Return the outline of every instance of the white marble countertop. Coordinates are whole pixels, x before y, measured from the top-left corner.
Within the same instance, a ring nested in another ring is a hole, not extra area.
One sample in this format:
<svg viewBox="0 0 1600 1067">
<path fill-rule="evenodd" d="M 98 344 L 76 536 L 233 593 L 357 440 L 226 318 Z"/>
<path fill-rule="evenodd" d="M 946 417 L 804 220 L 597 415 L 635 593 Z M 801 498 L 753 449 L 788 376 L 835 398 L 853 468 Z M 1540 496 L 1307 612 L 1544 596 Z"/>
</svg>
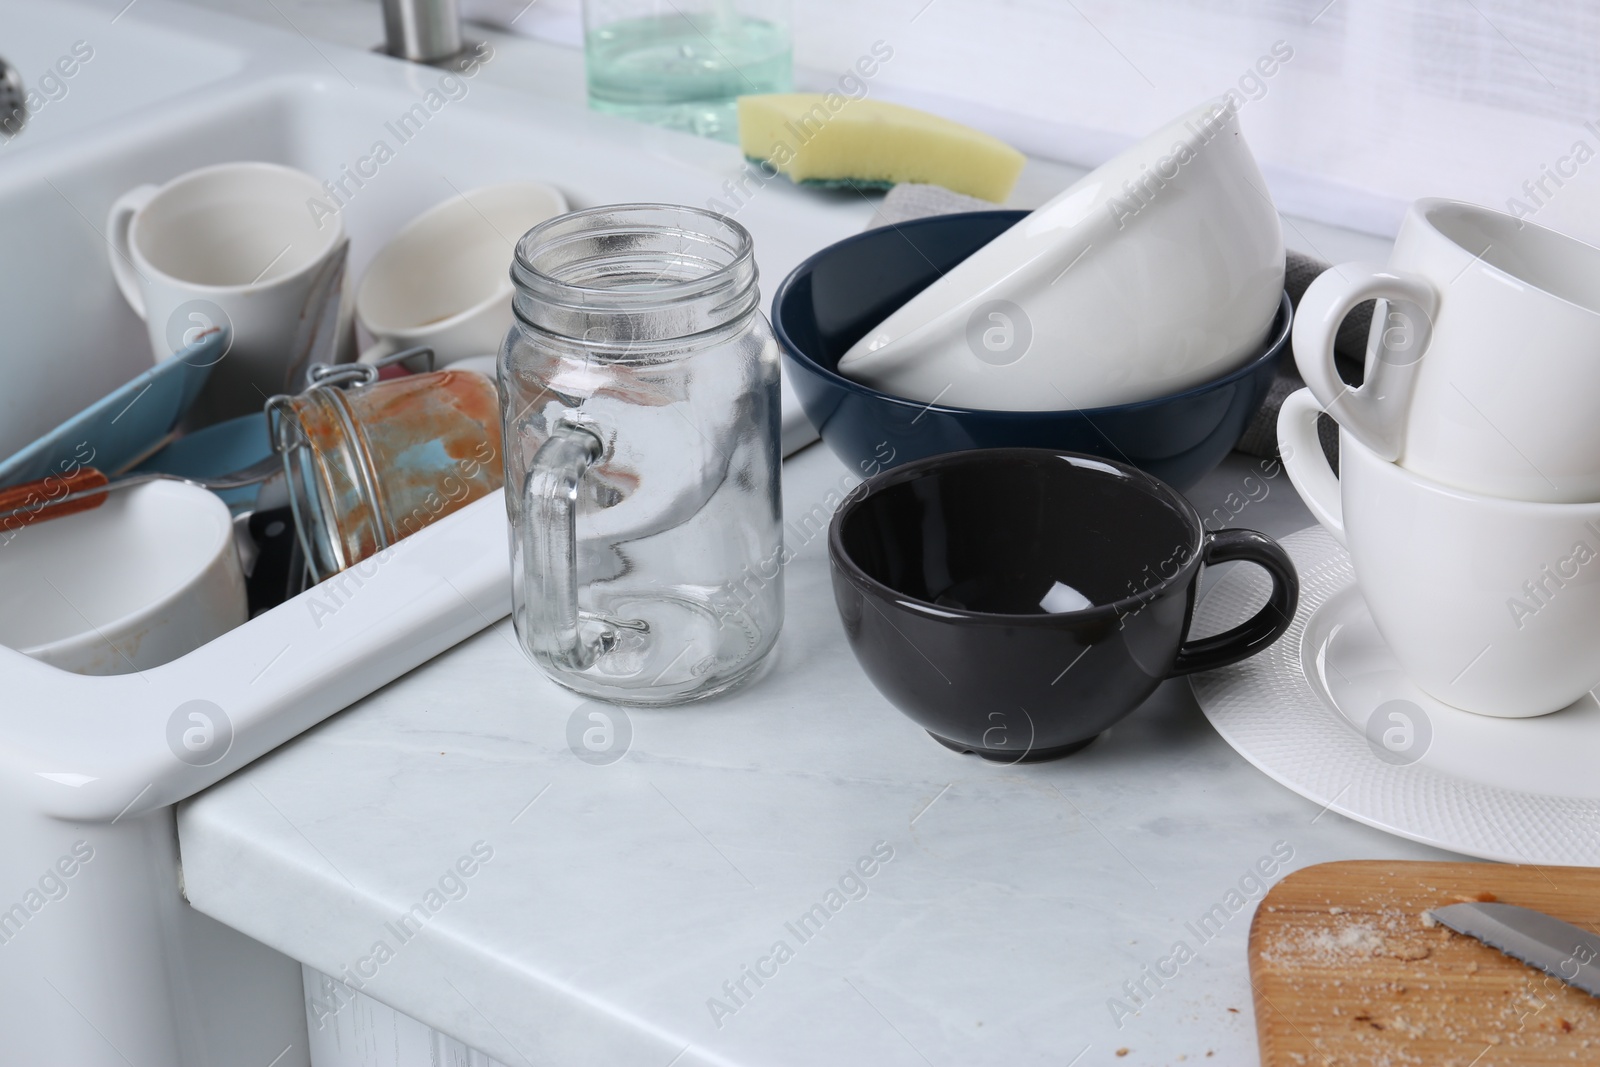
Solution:
<svg viewBox="0 0 1600 1067">
<path fill-rule="evenodd" d="M 851 656 L 832 603 L 824 538 L 804 536 L 794 523 L 850 478 L 832 454 L 816 445 L 785 464 L 785 510 L 798 556 L 785 572 L 789 606 L 776 669 L 750 690 L 700 706 L 630 713 L 627 752 L 608 766 L 582 762 L 569 745 L 569 724 L 584 702 L 547 681 L 525 660 L 504 620 L 285 746 L 183 807 L 180 828 L 187 894 L 199 909 L 330 975 L 356 974 L 366 993 L 511 1065 L 542 1064 L 1083 1064 L 1255 1063 L 1256 1053 L 1245 944 L 1254 901 L 1203 944 L 1189 928 L 1264 857 L 1293 853 L 1274 875 L 1320 861 L 1357 858 L 1445 858 L 1445 854 L 1355 824 L 1276 785 L 1234 753 L 1208 726 L 1183 681 L 1172 682 L 1085 752 L 1055 763 L 1005 769 L 944 750 L 877 695 Z M 1236 522 L 1281 535 L 1310 522 L 1283 475 Z M 1126 990 L 1182 939 L 1195 957 L 1141 1005 Z M 1189 495 L 1206 510 L 1240 485 L 1257 463 L 1237 454 Z M 815 904 L 837 906 L 818 933 L 794 928 Z M 845 878 L 877 850 L 871 877 Z M 426 921 L 395 925 L 418 902 Z M 767 971 L 759 987 L 744 968 Z"/>
</svg>

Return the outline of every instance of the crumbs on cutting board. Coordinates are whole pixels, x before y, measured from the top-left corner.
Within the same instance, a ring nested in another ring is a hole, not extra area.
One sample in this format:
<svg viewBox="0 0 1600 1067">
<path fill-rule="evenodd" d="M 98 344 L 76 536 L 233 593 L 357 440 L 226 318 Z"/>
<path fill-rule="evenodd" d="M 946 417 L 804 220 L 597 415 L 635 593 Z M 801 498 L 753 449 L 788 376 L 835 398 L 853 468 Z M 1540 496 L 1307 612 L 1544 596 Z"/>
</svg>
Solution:
<svg viewBox="0 0 1600 1067">
<path fill-rule="evenodd" d="M 1272 996 L 1301 994 L 1307 1013 L 1296 1021 L 1313 1047 L 1324 1049 L 1323 1039 L 1339 1034 L 1362 1051 L 1358 1060 L 1337 1058 L 1333 1061 L 1403 1067 L 1467 1067 L 1492 1047 L 1542 1049 L 1575 1063 L 1600 1063 L 1600 1011 L 1587 1007 L 1593 1001 L 1556 980 L 1527 967 L 1525 975 L 1491 963 L 1481 967 L 1475 956 L 1481 947 L 1436 923 L 1429 924 L 1417 908 L 1351 907 L 1299 910 L 1292 921 L 1275 920 L 1261 930 L 1258 958 L 1281 979 L 1298 987 L 1291 992 L 1276 988 Z M 1290 1051 L 1286 1062 L 1326 1067 L 1319 1057 Z M 1493 893 L 1452 899 L 1485 902 L 1495 900 Z"/>
<path fill-rule="evenodd" d="M 1358 959 L 1385 956 L 1405 960 L 1424 959 L 1431 953 L 1430 947 L 1402 934 L 1413 931 L 1401 909 L 1388 909 L 1365 918 L 1343 919 L 1347 912 L 1342 908 L 1333 908 L 1329 910 L 1332 921 L 1302 928 L 1277 932 L 1274 941 L 1262 949 L 1261 958 L 1271 962 L 1293 965 L 1338 966 Z"/>
</svg>

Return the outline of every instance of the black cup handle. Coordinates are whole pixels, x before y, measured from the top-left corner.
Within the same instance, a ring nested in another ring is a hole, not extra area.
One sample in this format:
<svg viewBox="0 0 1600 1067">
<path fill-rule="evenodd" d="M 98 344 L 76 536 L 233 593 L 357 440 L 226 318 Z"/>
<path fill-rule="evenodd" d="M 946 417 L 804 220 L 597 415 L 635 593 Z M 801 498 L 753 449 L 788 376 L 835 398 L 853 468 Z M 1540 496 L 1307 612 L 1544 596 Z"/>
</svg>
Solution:
<svg viewBox="0 0 1600 1067">
<path fill-rule="evenodd" d="M 1169 676 L 1183 675 L 1230 665 L 1254 655 L 1272 644 L 1288 629 L 1296 612 L 1299 596 L 1298 575 L 1288 555 L 1278 542 L 1263 534 L 1247 529 L 1225 529 L 1205 536 L 1200 553 L 1202 564 L 1207 565 L 1237 560 L 1251 562 L 1266 570 L 1272 581 L 1272 590 L 1267 602 L 1251 619 L 1227 631 L 1210 637 L 1186 642 L 1180 647 Z"/>
</svg>

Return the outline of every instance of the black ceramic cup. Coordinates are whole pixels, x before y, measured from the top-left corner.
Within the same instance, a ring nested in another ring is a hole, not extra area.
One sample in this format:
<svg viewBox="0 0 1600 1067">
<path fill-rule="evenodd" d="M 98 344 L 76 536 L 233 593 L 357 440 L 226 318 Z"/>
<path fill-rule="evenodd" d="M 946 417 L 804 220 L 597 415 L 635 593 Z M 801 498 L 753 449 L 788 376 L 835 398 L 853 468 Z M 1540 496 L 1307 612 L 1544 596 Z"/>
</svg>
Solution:
<svg viewBox="0 0 1600 1067">
<path fill-rule="evenodd" d="M 874 684 L 894 705 L 949 748 L 1008 763 L 1051 759 L 1077 751 L 1144 701 L 1163 679 L 1235 663 L 1271 645 L 1291 623 L 1298 600 L 1298 579 L 1290 559 L 1274 539 L 1242 528 L 1207 533 L 1194 506 L 1164 482 L 1125 464 L 1087 455 L 1043 449 L 1009 448 L 959 452 L 912 462 L 877 475 L 858 488 L 836 512 L 828 534 L 834 593 L 852 650 Z M 1250 620 L 1222 634 L 1186 642 L 1201 565 L 1246 560 L 1267 569 L 1273 586 L 1268 603 Z"/>
</svg>

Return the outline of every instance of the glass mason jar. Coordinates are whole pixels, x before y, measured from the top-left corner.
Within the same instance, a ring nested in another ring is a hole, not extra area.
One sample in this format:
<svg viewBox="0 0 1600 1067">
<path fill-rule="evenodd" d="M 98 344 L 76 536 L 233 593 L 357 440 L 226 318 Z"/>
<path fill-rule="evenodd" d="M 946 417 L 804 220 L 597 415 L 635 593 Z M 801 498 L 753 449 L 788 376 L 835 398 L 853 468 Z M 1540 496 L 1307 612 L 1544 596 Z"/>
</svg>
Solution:
<svg viewBox="0 0 1600 1067">
<path fill-rule="evenodd" d="M 741 95 L 791 91 L 792 83 L 792 0 L 633 0 L 584 0 L 586 74 L 591 108 L 731 142 L 737 142 L 736 98 Z"/>
<path fill-rule="evenodd" d="M 519 240 L 512 271 L 516 320 L 501 351 L 499 368 L 516 631 L 527 654 L 558 683 L 586 695 L 622 704 L 666 705 L 709 696 L 752 678 L 776 642 L 782 619 L 779 360 L 775 340 L 761 311 L 751 237 L 737 222 L 709 211 L 680 206 L 618 205 L 575 212 L 540 224 Z"/>
</svg>

